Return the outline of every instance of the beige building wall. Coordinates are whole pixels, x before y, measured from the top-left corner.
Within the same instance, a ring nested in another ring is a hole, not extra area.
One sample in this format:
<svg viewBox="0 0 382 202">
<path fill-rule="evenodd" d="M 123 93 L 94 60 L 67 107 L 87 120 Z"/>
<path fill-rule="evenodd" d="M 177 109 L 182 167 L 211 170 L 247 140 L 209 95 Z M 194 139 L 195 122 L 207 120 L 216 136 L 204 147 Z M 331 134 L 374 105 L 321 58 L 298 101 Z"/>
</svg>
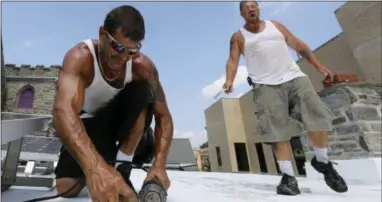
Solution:
<svg viewBox="0 0 382 202">
<path fill-rule="evenodd" d="M 210 159 L 211 171 L 224 172 L 239 172 L 236 155 L 235 148 L 235 143 L 244 143 L 246 146 L 246 152 L 248 156 L 249 154 L 248 147 L 245 133 L 245 129 L 243 127 L 243 119 L 241 113 L 240 103 L 238 99 L 221 99 L 218 101 L 205 111 L 206 120 L 209 146 L 208 145 Z M 219 149 L 222 162 L 222 165 L 219 165 L 218 156 Z M 249 165 L 249 169 L 251 170 L 251 165 L 248 161 Z M 217 151 L 217 147 L 219 148 Z"/>
<path fill-rule="evenodd" d="M 253 109 L 253 102 L 251 102 L 253 95 L 249 92 L 244 95 L 240 97 L 239 101 L 240 103 L 244 129 L 246 135 L 247 145 L 248 155 L 249 159 L 249 163 L 251 167 L 251 172 L 256 173 L 260 173 L 260 163 L 258 157 L 257 151 L 255 146 L 255 142 L 258 142 L 258 135 L 255 130 L 256 130 L 256 120 L 254 119 L 254 115 L 253 110 L 247 110 L 249 109 Z M 272 163 L 273 159 L 273 155 L 267 155 L 266 160 L 268 162 Z M 276 168 L 270 170 L 276 172 Z"/>
<path fill-rule="evenodd" d="M 208 152 L 210 160 L 211 171 L 216 172 L 232 172 L 231 160 L 229 148 L 228 143 L 228 137 L 226 127 L 226 123 L 224 118 L 225 114 L 224 115 L 223 103 L 221 99 L 205 110 L 206 124 L 206 128 L 208 135 Z M 218 162 L 219 151 L 220 149 L 220 158 Z M 221 163 L 219 166 L 219 162 Z"/>
<path fill-rule="evenodd" d="M 314 50 L 315 55 L 324 66 L 331 69 L 334 73 L 341 74 L 350 74 L 357 75 L 360 81 L 364 81 L 365 79 L 363 74 L 358 65 L 357 61 L 353 55 L 353 53 L 348 44 L 346 39 L 342 33 L 331 39 L 321 46 Z M 323 88 L 323 84 L 324 76 L 319 72 L 305 59 L 301 59 L 297 61 L 297 63 L 303 72 L 304 72 L 309 76 L 311 81 L 317 92 L 321 91 Z"/>
<path fill-rule="evenodd" d="M 194 149 L 193 151 L 194 153 L 196 164 L 198 168 L 199 171 L 203 170 L 202 169 L 202 164 L 201 155 L 199 149 Z"/>
<path fill-rule="evenodd" d="M 230 124 L 226 124 L 226 128 L 228 136 L 228 150 L 230 155 L 231 165 L 232 172 L 239 172 L 236 155 L 235 148 L 235 143 L 244 143 L 246 147 L 246 153 L 248 156 L 248 147 L 246 139 L 245 131 L 243 127 L 243 120 L 241 112 L 240 104 L 238 99 L 222 99 L 224 114 L 225 114 L 224 118 L 225 122 Z M 249 163 L 249 170 L 251 170 L 251 167 Z"/>
<path fill-rule="evenodd" d="M 254 114 L 254 110 L 253 95 L 252 91 L 248 91 L 245 95 L 241 96 L 239 100 L 241 108 L 244 128 L 247 141 L 247 146 L 249 153 L 250 164 L 252 168 L 251 172 L 256 173 L 260 173 L 260 163 L 257 150 L 255 144 L 261 142 L 260 136 L 257 130 L 257 120 Z M 268 172 L 268 174 L 277 174 L 277 167 L 275 158 L 273 154 L 272 147 L 267 144 L 262 144 L 263 151 Z M 296 127 L 290 127 L 290 131 L 286 132 L 291 135 L 297 134 Z M 292 164 L 294 167 L 295 173 L 297 173 L 296 165 L 294 160 L 292 160 Z M 290 125 L 294 126 L 293 124 Z"/>
<path fill-rule="evenodd" d="M 331 39 L 313 51 L 321 63 L 331 69 L 338 74 L 356 74 L 360 81 L 373 82 L 381 82 L 381 49 L 382 45 L 381 40 L 381 18 L 382 2 L 348 2 L 338 9 L 335 13 L 343 32 Z M 297 63 L 305 73 L 309 75 L 313 85 L 318 92 L 323 89 L 322 81 L 325 77 L 315 70 L 311 64 L 304 59 L 300 59 Z"/>
<path fill-rule="evenodd" d="M 381 1 L 373 1 L 375 2 L 367 1 L 363 2 L 350 2 L 339 8 L 335 13 L 345 37 L 362 72 L 367 82 L 381 82 L 381 71 L 382 67 L 381 62 L 381 35 L 382 3 Z"/>
<path fill-rule="evenodd" d="M 256 120 L 253 115 L 253 110 L 248 110 L 248 105 L 253 105 L 251 101 L 252 97 L 251 91 L 239 99 L 229 98 L 221 99 L 214 104 L 209 108 L 205 112 L 207 123 L 207 128 L 209 147 L 209 152 L 211 171 L 216 172 L 240 172 L 238 167 L 235 148 L 235 143 L 245 143 L 249 167 L 249 172 L 260 173 L 260 163 L 258 159 L 255 143 L 260 142 L 256 128 Z M 267 168 L 269 174 L 277 174 L 277 170 L 275 161 L 271 146 L 266 144 L 262 144 Z M 222 165 L 219 165 L 218 160 L 218 155 L 217 146 L 220 150 Z M 293 163 L 295 165 L 294 160 Z"/>
<path fill-rule="evenodd" d="M 208 149 L 202 148 L 204 149 L 193 149 L 194 153 L 196 164 L 198 168 L 199 171 L 208 171 L 207 166 L 206 164 L 210 164 L 209 163 Z"/>
</svg>

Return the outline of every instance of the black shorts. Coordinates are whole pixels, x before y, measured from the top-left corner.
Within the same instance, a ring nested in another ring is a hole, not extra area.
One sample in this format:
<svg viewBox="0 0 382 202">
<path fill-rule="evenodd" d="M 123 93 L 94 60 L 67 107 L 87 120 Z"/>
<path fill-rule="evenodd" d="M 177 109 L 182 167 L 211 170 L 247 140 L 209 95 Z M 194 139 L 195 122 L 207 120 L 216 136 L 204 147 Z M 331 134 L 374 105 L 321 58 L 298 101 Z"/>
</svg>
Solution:
<svg viewBox="0 0 382 202">
<path fill-rule="evenodd" d="M 136 120 L 143 109 L 147 108 L 147 113 L 145 129 L 146 130 L 150 127 L 153 115 L 153 110 L 154 96 L 150 86 L 144 82 L 133 82 L 126 85 L 124 89 L 119 92 L 106 106 L 96 112 L 92 118 L 86 118 L 82 119 L 86 130 L 91 140 L 102 157 L 108 162 L 116 160 L 116 156 L 120 145 L 116 142 L 123 142 L 124 138 L 128 135 Z M 80 178 L 85 176 L 82 170 L 76 161 L 66 149 L 62 146 L 57 166 L 55 171 L 56 179 L 68 177 L 71 178 Z M 110 163 L 109 164 L 114 165 L 114 163 Z"/>
</svg>

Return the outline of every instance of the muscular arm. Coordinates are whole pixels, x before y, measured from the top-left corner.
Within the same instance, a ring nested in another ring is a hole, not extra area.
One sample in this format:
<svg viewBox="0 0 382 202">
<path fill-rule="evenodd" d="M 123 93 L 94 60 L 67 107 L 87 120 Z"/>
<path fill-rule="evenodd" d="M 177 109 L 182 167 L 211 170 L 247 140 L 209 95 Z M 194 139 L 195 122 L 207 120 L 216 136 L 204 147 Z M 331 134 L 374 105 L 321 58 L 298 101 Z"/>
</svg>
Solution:
<svg viewBox="0 0 382 202">
<path fill-rule="evenodd" d="M 84 81 L 81 72 L 81 70 L 88 60 L 85 53 L 80 48 L 76 47 L 68 52 L 64 57 L 63 66 L 58 78 L 56 96 L 53 111 L 53 123 L 60 139 L 65 147 L 77 161 L 85 173 L 93 168 L 96 168 L 99 162 L 104 162 L 89 138 L 85 130 L 82 122 L 79 116 L 79 113 L 83 106 L 84 86 Z"/>
<path fill-rule="evenodd" d="M 166 161 L 171 143 L 173 138 L 173 122 L 172 117 L 168 108 L 164 91 L 161 84 L 159 80 L 159 75 L 157 69 L 151 60 L 146 57 L 145 62 L 149 69 L 150 73 L 148 79 L 149 82 L 152 87 L 155 97 L 154 111 L 155 121 L 156 122 L 155 127 L 155 161 L 154 166 L 165 167 Z"/>
<path fill-rule="evenodd" d="M 307 45 L 307 44 L 292 34 L 285 26 L 280 23 L 276 21 L 272 21 L 275 25 L 285 37 L 287 44 L 293 49 L 302 57 L 308 60 L 315 68 L 319 68 L 322 66 L 311 50 Z"/>
<path fill-rule="evenodd" d="M 228 60 L 226 64 L 226 80 L 229 82 L 233 83 L 234 80 L 237 72 L 239 62 L 240 54 L 239 40 L 240 34 L 241 33 L 237 32 L 233 34 L 230 40 L 230 52 Z"/>
</svg>

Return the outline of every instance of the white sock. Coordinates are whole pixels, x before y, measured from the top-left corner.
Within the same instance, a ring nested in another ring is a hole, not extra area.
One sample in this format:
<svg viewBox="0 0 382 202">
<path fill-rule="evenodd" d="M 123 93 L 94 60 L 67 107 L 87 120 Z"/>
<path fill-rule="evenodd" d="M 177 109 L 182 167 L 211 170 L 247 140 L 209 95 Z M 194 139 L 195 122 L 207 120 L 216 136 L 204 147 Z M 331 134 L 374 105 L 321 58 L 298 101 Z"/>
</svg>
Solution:
<svg viewBox="0 0 382 202">
<path fill-rule="evenodd" d="M 119 150 L 117 154 L 117 155 L 116 159 L 119 160 L 132 162 L 134 155 L 127 155 L 121 151 Z M 116 167 L 122 163 L 117 162 L 116 164 L 115 162 L 115 168 L 118 168 Z"/>
<path fill-rule="evenodd" d="M 319 148 L 315 147 L 313 148 L 314 150 L 315 156 L 318 162 L 320 162 L 325 163 L 325 164 L 329 162 L 328 159 L 327 148 Z"/>
<path fill-rule="evenodd" d="M 286 174 L 290 176 L 294 176 L 294 173 L 293 168 L 291 162 L 292 161 L 284 160 L 277 160 L 281 173 Z"/>
</svg>

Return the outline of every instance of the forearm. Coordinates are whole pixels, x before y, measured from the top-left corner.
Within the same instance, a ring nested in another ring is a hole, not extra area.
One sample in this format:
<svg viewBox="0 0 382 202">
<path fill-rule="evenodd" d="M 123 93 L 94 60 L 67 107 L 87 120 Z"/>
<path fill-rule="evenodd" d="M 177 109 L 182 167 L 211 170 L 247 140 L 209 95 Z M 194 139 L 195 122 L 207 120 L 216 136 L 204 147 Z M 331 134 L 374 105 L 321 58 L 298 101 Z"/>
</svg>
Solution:
<svg viewBox="0 0 382 202">
<path fill-rule="evenodd" d="M 226 80 L 229 82 L 233 83 L 233 82 L 235 78 L 237 73 L 238 65 L 231 61 L 228 61 L 226 67 Z"/>
<path fill-rule="evenodd" d="M 155 161 L 154 166 L 163 167 L 165 167 L 168 154 L 172 142 L 173 136 L 173 122 L 171 117 L 169 116 L 165 116 L 167 117 L 160 118 L 157 122 L 155 128 Z"/>
<path fill-rule="evenodd" d="M 316 68 L 320 68 L 321 66 L 320 62 L 318 60 L 315 55 L 305 43 L 300 42 L 296 50 L 298 54 L 302 57 L 306 59 Z"/>
<path fill-rule="evenodd" d="M 85 174 L 90 170 L 97 167 L 100 163 L 104 163 L 103 159 L 98 153 L 95 147 L 92 142 L 88 136 L 81 120 L 74 110 L 70 109 L 55 108 L 53 114 L 53 123 L 56 130 L 60 139 L 65 147 L 76 160 L 79 164 Z"/>
</svg>

